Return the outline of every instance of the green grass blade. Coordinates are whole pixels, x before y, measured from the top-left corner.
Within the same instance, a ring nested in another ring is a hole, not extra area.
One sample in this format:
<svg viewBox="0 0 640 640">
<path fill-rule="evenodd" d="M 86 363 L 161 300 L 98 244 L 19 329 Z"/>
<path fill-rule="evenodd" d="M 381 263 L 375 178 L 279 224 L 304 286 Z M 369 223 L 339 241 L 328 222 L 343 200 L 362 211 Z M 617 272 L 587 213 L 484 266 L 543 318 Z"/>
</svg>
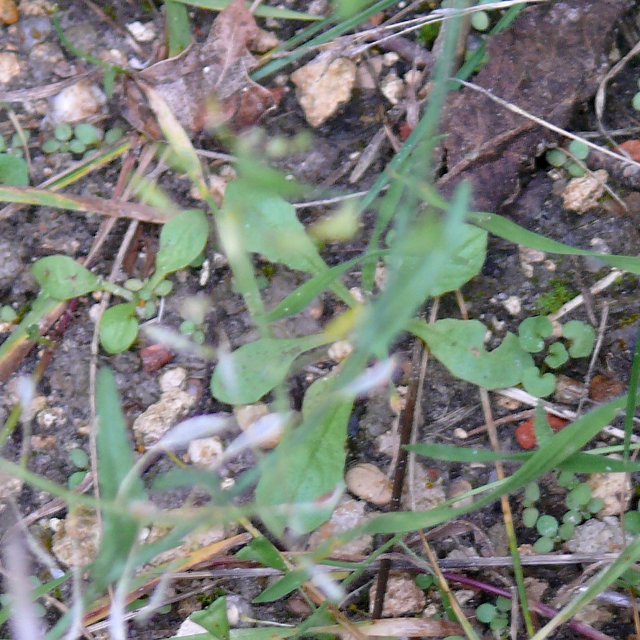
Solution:
<svg viewBox="0 0 640 640">
<path fill-rule="evenodd" d="M 514 243 L 550 253 L 565 255 L 572 255 L 594 257 L 609 266 L 640 275 L 640 257 L 617 255 L 607 255 L 573 247 L 528 230 L 521 226 L 499 215 L 485 212 L 473 212 L 469 214 L 470 222 L 497 236 Z"/>
<path fill-rule="evenodd" d="M 177 56 L 191 44 L 192 40 L 191 30 L 187 6 L 174 0 L 165 0 L 166 14 L 166 23 L 169 57 Z"/>
<path fill-rule="evenodd" d="M 274 7 L 259 5 L 254 14 L 261 17 L 290 20 L 311 21 L 315 21 L 322 20 L 322 17 L 279 7 Z M 172 0 L 172 3 L 178 3 L 199 8 L 221 11 L 231 4 L 232 0 Z"/>
</svg>

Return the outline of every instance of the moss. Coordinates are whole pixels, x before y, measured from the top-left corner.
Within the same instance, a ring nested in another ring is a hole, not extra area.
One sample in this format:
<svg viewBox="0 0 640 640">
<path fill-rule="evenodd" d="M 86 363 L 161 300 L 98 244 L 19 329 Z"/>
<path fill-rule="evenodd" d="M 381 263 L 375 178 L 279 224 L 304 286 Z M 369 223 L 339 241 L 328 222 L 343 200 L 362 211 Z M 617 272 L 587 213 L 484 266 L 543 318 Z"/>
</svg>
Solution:
<svg viewBox="0 0 640 640">
<path fill-rule="evenodd" d="M 538 313 L 548 315 L 557 311 L 564 304 L 575 297 L 578 293 L 572 289 L 566 281 L 559 279 L 552 279 L 549 283 L 549 290 L 539 295 L 536 304 L 536 309 Z"/>
</svg>

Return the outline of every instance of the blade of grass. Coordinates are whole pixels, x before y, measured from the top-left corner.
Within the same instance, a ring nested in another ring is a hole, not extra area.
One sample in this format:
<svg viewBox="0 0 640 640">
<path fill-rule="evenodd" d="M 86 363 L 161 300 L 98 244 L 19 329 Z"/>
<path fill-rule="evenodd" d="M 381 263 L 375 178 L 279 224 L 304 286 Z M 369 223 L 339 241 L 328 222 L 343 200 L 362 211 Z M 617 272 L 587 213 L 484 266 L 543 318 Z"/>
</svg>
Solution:
<svg viewBox="0 0 640 640">
<path fill-rule="evenodd" d="M 317 16 L 280 7 L 275 7 L 259 5 L 253 14 L 262 17 L 290 20 L 311 21 L 317 21 L 322 20 L 322 16 Z M 178 3 L 199 8 L 221 11 L 231 4 L 231 0 L 172 0 L 173 3 Z"/>
<path fill-rule="evenodd" d="M 173 0 L 165 0 L 166 14 L 165 22 L 166 26 L 168 46 L 168 54 L 170 58 L 178 55 L 192 43 L 191 29 L 187 6 Z"/>
<path fill-rule="evenodd" d="M 633 431 L 633 420 L 638 403 L 637 393 L 640 376 L 640 325 L 636 332 L 634 356 L 633 356 L 627 401 L 625 420 L 624 457 L 625 462 L 629 460 L 631 444 L 631 438 Z"/>
</svg>

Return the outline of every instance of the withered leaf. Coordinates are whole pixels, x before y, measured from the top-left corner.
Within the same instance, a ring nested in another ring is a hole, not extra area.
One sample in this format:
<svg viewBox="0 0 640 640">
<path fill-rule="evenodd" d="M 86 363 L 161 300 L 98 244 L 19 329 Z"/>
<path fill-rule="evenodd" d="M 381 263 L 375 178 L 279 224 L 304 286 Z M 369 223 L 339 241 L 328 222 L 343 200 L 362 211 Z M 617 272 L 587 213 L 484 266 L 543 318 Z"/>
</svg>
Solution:
<svg viewBox="0 0 640 640">
<path fill-rule="evenodd" d="M 235 0 L 216 17 L 206 40 L 200 44 L 193 44 L 178 56 L 157 63 L 139 73 L 136 80 L 129 81 L 127 88 L 127 117 L 136 127 L 155 139 L 161 138 L 161 132 L 144 100 L 144 95 L 137 84 L 137 80 L 153 87 L 166 102 L 180 123 L 190 134 L 224 125 L 234 128 L 241 128 L 254 124 L 265 112 L 277 104 L 276 98 L 271 91 L 252 81 L 248 75 L 256 65 L 256 60 L 249 50 L 250 43 L 259 36 L 260 31 L 253 17 L 242 0 Z"/>
<path fill-rule="evenodd" d="M 473 80 L 475 84 L 543 119 L 563 128 L 568 126 L 576 106 L 593 96 L 609 65 L 608 54 L 613 41 L 615 25 L 633 3 L 628 0 L 564 0 L 526 8 L 510 28 L 491 39 L 488 45 L 489 61 Z M 440 190 L 449 196 L 458 182 L 467 178 L 473 185 L 473 205 L 478 210 L 496 211 L 517 196 L 520 174 L 556 135 L 527 119 L 508 110 L 481 94 L 465 88 L 451 97 L 446 108 L 443 126 L 446 137 L 443 147 L 448 170 L 439 181 Z"/>
</svg>

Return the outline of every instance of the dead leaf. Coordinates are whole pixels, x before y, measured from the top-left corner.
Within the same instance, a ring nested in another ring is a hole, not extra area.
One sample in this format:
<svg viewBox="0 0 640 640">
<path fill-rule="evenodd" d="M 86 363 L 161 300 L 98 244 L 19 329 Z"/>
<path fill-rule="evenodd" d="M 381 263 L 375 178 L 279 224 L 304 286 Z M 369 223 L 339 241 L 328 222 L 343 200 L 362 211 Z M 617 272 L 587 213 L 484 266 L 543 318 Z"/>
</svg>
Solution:
<svg viewBox="0 0 640 640">
<path fill-rule="evenodd" d="M 237 129 L 255 124 L 266 111 L 275 107 L 277 101 L 271 91 L 252 81 L 248 74 L 257 64 L 248 47 L 262 33 L 242 0 L 236 0 L 216 17 L 207 38 L 202 44 L 193 44 L 178 56 L 159 62 L 140 72 L 135 80 L 128 82 L 127 91 L 126 116 L 134 126 L 154 139 L 162 138 L 161 132 L 145 102 L 143 93 L 136 81 L 152 87 L 162 97 L 183 127 L 191 134 L 202 132 L 206 128 L 214 128 L 224 125 Z"/>
</svg>

